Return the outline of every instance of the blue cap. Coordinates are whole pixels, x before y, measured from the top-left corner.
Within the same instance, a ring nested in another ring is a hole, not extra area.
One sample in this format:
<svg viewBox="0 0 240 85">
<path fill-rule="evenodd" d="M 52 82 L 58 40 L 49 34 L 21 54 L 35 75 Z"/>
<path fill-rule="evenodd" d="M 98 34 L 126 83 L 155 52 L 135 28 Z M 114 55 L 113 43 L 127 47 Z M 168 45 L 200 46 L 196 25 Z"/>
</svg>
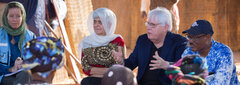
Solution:
<svg viewBox="0 0 240 85">
<path fill-rule="evenodd" d="M 211 24 L 209 24 L 211 23 L 205 20 L 198 20 L 194 22 L 189 29 L 182 32 L 183 33 L 185 33 L 183 34 L 187 33 L 191 35 L 207 34 L 210 34 L 212 36 L 214 32 Z"/>
</svg>

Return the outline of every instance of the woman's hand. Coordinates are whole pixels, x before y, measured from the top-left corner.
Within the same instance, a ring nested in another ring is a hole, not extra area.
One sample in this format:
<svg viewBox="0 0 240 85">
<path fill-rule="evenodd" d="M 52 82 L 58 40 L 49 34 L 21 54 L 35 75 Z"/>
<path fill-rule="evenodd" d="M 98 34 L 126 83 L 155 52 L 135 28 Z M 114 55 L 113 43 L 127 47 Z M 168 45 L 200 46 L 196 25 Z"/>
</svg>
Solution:
<svg viewBox="0 0 240 85">
<path fill-rule="evenodd" d="M 14 72 L 22 68 L 22 65 L 23 61 L 19 56 L 15 61 L 14 66 L 8 70 L 11 72 Z"/>
<path fill-rule="evenodd" d="M 118 64 L 123 64 L 123 59 L 122 55 L 123 57 L 122 50 L 122 49 L 119 45 L 118 48 L 118 52 L 117 52 L 114 50 L 112 50 L 112 53 L 115 60 Z"/>
</svg>

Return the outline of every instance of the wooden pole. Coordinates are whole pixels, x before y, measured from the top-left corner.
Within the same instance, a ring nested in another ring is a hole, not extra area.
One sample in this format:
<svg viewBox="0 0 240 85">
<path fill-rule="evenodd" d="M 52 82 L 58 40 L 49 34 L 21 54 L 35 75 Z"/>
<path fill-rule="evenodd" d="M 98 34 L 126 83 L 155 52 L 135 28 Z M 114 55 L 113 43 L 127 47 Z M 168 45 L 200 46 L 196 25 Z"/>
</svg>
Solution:
<svg viewBox="0 0 240 85">
<path fill-rule="evenodd" d="M 64 43 L 66 46 L 67 51 L 70 51 L 71 54 L 72 52 L 70 44 L 66 30 L 62 19 L 60 17 L 59 13 L 60 9 L 59 11 L 58 6 L 56 3 L 57 3 L 56 0 L 52 0 L 53 6 L 54 6 L 56 15 L 60 26 L 61 33 L 63 37 Z M 69 63 L 71 63 L 70 68 L 72 68 L 75 75 L 78 81 L 78 83 L 80 83 L 81 77 L 80 76 L 80 72 L 76 64 L 76 62 L 75 62 L 73 57 L 70 57 L 70 59 Z M 71 55 L 65 55 L 68 56 L 73 56 Z"/>
</svg>

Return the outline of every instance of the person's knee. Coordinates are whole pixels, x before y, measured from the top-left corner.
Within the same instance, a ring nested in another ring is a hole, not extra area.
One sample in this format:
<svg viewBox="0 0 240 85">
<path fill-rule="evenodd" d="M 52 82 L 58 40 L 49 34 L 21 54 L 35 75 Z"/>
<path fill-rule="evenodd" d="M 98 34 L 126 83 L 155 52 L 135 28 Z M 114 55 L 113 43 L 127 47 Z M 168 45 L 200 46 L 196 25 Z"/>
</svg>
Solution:
<svg viewBox="0 0 240 85">
<path fill-rule="evenodd" d="M 81 82 L 81 85 L 88 85 L 86 84 L 90 82 L 87 81 L 89 81 L 88 77 L 84 78 L 83 78 Z"/>
<path fill-rule="evenodd" d="M 17 79 L 18 77 L 23 78 L 31 78 L 31 74 L 29 72 L 25 71 L 21 71 L 21 72 L 17 74 Z"/>
<path fill-rule="evenodd" d="M 18 84 L 18 83 L 22 84 L 29 83 L 31 79 L 31 74 L 29 72 L 25 71 L 23 71 L 19 72 L 16 76 L 16 82 L 15 80 L 14 84 Z"/>
<path fill-rule="evenodd" d="M 92 77 L 87 77 L 83 78 L 83 80 L 81 81 L 81 85 L 101 85 L 101 82 L 102 78 Z"/>
<path fill-rule="evenodd" d="M 6 77 L 4 76 L 1 81 L 0 85 L 13 85 L 13 82 L 17 79 L 14 77 L 10 76 Z"/>
</svg>

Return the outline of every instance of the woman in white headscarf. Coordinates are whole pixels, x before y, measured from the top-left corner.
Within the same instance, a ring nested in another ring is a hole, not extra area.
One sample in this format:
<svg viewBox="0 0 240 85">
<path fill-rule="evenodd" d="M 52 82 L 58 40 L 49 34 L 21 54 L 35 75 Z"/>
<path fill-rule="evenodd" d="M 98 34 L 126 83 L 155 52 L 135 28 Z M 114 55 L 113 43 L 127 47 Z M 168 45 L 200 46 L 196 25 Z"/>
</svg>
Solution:
<svg viewBox="0 0 240 85">
<path fill-rule="evenodd" d="M 114 64 L 123 64 L 123 62 L 119 62 L 121 58 L 118 57 L 124 57 L 125 51 L 125 44 L 122 37 L 119 35 L 114 34 L 116 27 L 116 17 L 115 15 L 110 9 L 106 8 L 98 8 L 89 15 L 88 20 L 88 28 L 91 34 L 82 40 L 79 47 L 79 51 L 81 55 L 82 64 L 83 70 L 84 73 L 88 75 L 88 77 L 84 78 L 81 83 L 81 85 L 100 85 L 103 74 L 107 72 L 108 68 L 112 66 Z M 112 56 L 114 55 L 115 57 Z"/>
</svg>

